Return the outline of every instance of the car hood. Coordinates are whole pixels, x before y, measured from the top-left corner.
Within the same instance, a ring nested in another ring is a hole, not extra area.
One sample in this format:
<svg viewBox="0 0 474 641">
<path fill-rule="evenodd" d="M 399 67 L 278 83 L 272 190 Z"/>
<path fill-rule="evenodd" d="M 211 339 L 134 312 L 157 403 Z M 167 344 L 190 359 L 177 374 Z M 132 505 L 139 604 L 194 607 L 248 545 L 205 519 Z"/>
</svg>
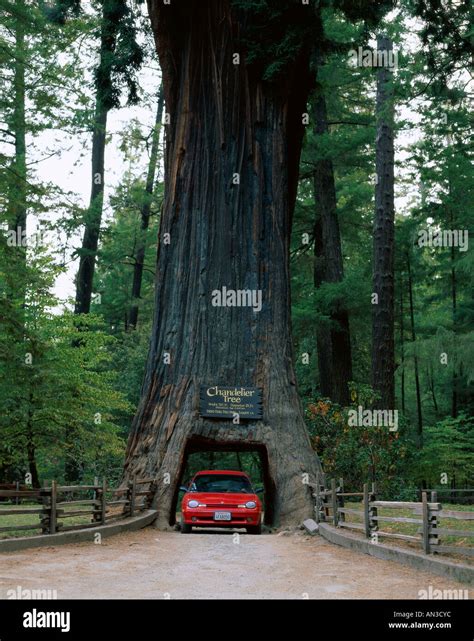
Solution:
<svg viewBox="0 0 474 641">
<path fill-rule="evenodd" d="M 185 494 L 186 500 L 192 500 L 192 499 L 204 502 L 210 502 L 218 504 L 222 503 L 224 505 L 228 504 L 243 503 L 250 501 L 255 501 L 258 505 L 259 501 L 257 495 L 252 493 L 224 493 L 202 492 L 189 492 Z"/>
</svg>

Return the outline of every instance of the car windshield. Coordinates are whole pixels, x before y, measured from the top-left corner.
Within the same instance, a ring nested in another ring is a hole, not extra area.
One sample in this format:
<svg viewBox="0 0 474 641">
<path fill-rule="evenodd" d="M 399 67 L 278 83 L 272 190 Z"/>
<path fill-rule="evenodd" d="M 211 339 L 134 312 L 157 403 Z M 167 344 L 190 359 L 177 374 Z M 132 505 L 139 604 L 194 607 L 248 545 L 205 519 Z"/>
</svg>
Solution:
<svg viewBox="0 0 474 641">
<path fill-rule="evenodd" d="M 245 476 L 235 475 L 226 475 L 210 474 L 208 475 L 204 474 L 196 477 L 191 485 L 191 491 L 225 493 L 231 492 L 242 493 L 253 493 L 252 487 L 249 481 Z"/>
</svg>

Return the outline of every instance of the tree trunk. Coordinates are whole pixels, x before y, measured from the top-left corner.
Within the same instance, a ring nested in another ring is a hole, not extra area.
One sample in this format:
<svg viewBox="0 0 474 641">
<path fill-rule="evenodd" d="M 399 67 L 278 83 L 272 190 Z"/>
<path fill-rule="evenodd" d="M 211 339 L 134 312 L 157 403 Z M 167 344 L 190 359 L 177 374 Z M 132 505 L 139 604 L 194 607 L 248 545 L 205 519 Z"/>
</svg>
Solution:
<svg viewBox="0 0 474 641">
<path fill-rule="evenodd" d="M 140 233 L 134 258 L 135 258 L 131 297 L 132 295 L 132 303 L 129 311 L 128 324 L 128 329 L 135 329 L 138 321 L 139 305 L 146 248 L 146 234 L 149 224 L 152 197 L 158 157 L 160 125 L 162 117 L 164 102 L 163 86 L 160 85 L 155 125 L 152 138 L 152 144 L 145 188 L 145 198 L 140 212 L 141 220 L 141 224 Z"/>
<path fill-rule="evenodd" d="M 427 376 L 431 393 L 433 404 L 434 409 L 437 417 L 439 416 L 439 410 L 435 392 L 435 385 L 434 381 L 432 364 L 430 363 L 428 367 L 427 374 Z"/>
<path fill-rule="evenodd" d="M 330 158 L 321 158 L 317 162 L 314 174 L 314 189 L 316 220 L 314 232 L 315 240 L 315 261 L 314 278 L 315 286 L 319 287 L 323 282 L 334 283 L 343 281 L 343 261 L 340 234 L 337 213 L 337 203 L 333 163 Z M 337 300 L 332 302 L 333 310 L 330 317 L 330 327 L 318 327 L 317 336 L 318 362 L 321 393 L 337 403 L 348 406 L 350 400 L 348 384 L 352 379 L 351 345 L 348 313 L 343 301 Z M 319 93 L 315 98 L 313 114 L 315 137 L 328 133 L 326 100 L 323 93 Z"/>
<path fill-rule="evenodd" d="M 457 360 L 456 345 L 457 323 L 457 286 L 455 262 L 455 249 L 452 245 L 450 252 L 451 274 L 451 298 L 452 318 L 453 334 L 452 375 L 451 413 L 452 418 L 456 418 L 458 414 L 458 393 Z M 451 229 L 454 229 L 454 220 L 452 208 L 450 214 L 451 222 Z"/>
<path fill-rule="evenodd" d="M 103 201 L 105 182 L 105 155 L 108 111 L 106 93 L 109 89 L 111 84 L 110 69 L 110 58 L 113 54 L 115 49 L 115 38 L 110 26 L 108 13 L 111 8 L 105 0 L 101 0 L 102 4 L 100 47 L 100 57 L 96 80 L 95 111 L 92 140 L 91 177 L 91 192 L 88 210 L 86 215 L 84 231 L 81 249 L 77 251 L 79 258 L 79 266 L 76 278 L 75 314 L 88 314 L 90 310 L 93 288 L 93 282 L 103 209 Z M 73 426 L 68 426 L 66 436 L 67 450 L 65 464 L 65 482 L 76 483 L 80 481 L 83 471 L 83 463 L 74 444 L 77 437 L 77 429 Z M 76 339 L 75 344 L 79 344 L 81 339 Z"/>
<path fill-rule="evenodd" d="M 159 480 L 154 502 L 159 512 L 158 527 L 173 523 L 179 483 L 188 452 L 217 448 L 258 451 L 263 457 L 267 494 L 266 522 L 297 523 L 313 514 L 312 492 L 305 481 L 319 472 L 319 462 L 311 447 L 296 386 L 290 329 L 289 244 L 303 131 L 302 117 L 311 83 L 308 53 L 301 49 L 278 84 L 263 81 L 258 65 L 248 65 L 242 52 L 240 64 L 233 64 L 233 53 L 240 51 L 237 37 L 244 26 L 226 0 L 164 4 L 150 0 L 149 9 L 163 73 L 165 100 L 171 123 L 166 131 L 165 200 L 161 219 L 156 284 L 155 316 L 142 396 L 129 439 L 124 476 L 152 474 Z M 233 424 L 232 420 L 199 418 L 199 390 L 201 383 L 263 388 L 263 419 Z M 260 312 L 246 306 L 230 307 L 212 306 L 212 294 L 223 287 L 263 292 Z"/>
<path fill-rule="evenodd" d="M 86 314 L 90 312 L 95 266 L 103 207 L 104 177 L 104 167 L 106 135 L 107 111 L 101 109 L 98 103 L 94 125 L 92 149 L 92 181 L 90 201 L 86 219 L 82 245 L 78 253 L 80 257 L 78 272 L 76 278 L 76 296 L 74 314 Z"/>
<path fill-rule="evenodd" d="M 414 368 L 416 392 L 417 414 L 417 444 L 420 449 L 423 443 L 423 421 L 422 416 L 421 393 L 419 373 L 418 360 L 416 352 L 416 333 L 414 317 L 413 288 L 411 266 L 410 256 L 407 251 L 408 282 L 409 294 L 410 320 L 411 328 L 411 333 L 413 348 Z"/>
<path fill-rule="evenodd" d="M 28 468 L 31 475 L 32 481 L 31 481 L 33 488 L 38 488 L 41 486 L 37 467 L 35 455 L 35 447 L 32 441 L 28 440 L 27 446 Z"/>
<path fill-rule="evenodd" d="M 75 314 L 88 314 L 90 310 L 96 259 L 103 209 L 105 154 L 108 108 L 106 107 L 107 97 L 102 93 L 111 85 L 109 57 L 113 56 L 115 45 L 115 39 L 109 28 L 106 2 L 102 0 L 100 56 L 97 78 L 101 81 L 96 83 L 95 112 L 92 141 L 91 178 L 91 191 L 89 205 L 86 217 L 82 245 L 78 253 L 80 259 L 76 282 Z"/>
<path fill-rule="evenodd" d="M 400 339 L 401 361 L 401 404 L 402 412 L 405 413 L 405 341 L 404 318 L 403 291 L 403 275 L 401 272 L 400 279 Z"/>
<path fill-rule="evenodd" d="M 25 19 L 26 11 L 25 0 L 18 0 L 15 7 L 13 27 L 14 33 L 13 76 L 12 82 L 13 96 L 12 102 L 13 106 L 12 112 L 6 119 L 9 134 L 13 137 L 15 151 L 8 170 L 8 183 L 7 220 L 9 231 L 15 231 L 17 241 L 14 246 L 5 248 L 9 255 L 8 261 L 12 274 L 6 280 L 6 294 L 10 302 L 18 311 L 18 327 L 24 327 L 25 317 L 24 318 L 27 278 L 26 248 L 23 244 L 27 226 L 27 200 L 28 190 L 26 156 L 26 110 L 25 106 L 26 98 L 25 73 L 27 51 L 25 37 Z M 20 335 L 24 337 L 24 328 Z"/>
<path fill-rule="evenodd" d="M 377 183 L 375 193 L 375 214 L 373 232 L 374 236 L 373 249 L 373 292 L 378 298 L 372 309 L 372 380 L 373 388 L 380 395 L 379 407 L 386 409 L 393 409 L 395 404 L 395 392 L 394 377 L 395 365 L 394 342 L 394 172 L 393 93 L 390 85 L 392 73 L 385 66 L 377 70 L 377 92 L 376 107 L 377 119 L 376 164 Z M 392 51 L 392 42 L 384 36 L 377 36 L 377 51 Z"/>
<path fill-rule="evenodd" d="M 316 332 L 316 338 L 318 361 L 319 383 L 320 394 L 325 397 L 330 398 L 333 392 L 333 381 L 331 339 L 331 334 L 329 323 L 325 322 L 318 324 Z M 313 230 L 314 242 L 314 264 L 313 275 L 315 288 L 319 288 L 325 280 L 325 260 L 323 236 L 322 220 L 316 209 L 315 221 Z M 317 202 L 315 196 L 315 210 L 317 206 Z M 314 192 L 316 196 L 316 189 Z"/>
<path fill-rule="evenodd" d="M 34 488 L 40 488 L 40 482 L 36 460 L 36 448 L 34 443 L 34 439 L 32 426 L 33 396 L 31 389 L 28 398 L 28 407 L 26 423 L 26 445 L 28 465 L 28 469 L 32 479 L 31 483 Z"/>
</svg>

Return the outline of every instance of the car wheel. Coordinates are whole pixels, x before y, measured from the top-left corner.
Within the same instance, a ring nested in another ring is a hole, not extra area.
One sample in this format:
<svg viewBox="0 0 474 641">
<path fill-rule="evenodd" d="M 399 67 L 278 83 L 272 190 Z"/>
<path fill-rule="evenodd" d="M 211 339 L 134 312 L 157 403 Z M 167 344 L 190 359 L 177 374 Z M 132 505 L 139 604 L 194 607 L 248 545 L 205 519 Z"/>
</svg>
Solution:
<svg viewBox="0 0 474 641">
<path fill-rule="evenodd" d="M 259 535 L 262 533 L 262 527 L 260 523 L 259 525 L 255 526 L 250 526 L 246 528 L 248 534 Z"/>
<path fill-rule="evenodd" d="M 192 526 L 189 524 L 187 524 L 182 521 L 181 524 L 181 533 L 184 534 L 188 534 L 192 532 Z"/>
</svg>

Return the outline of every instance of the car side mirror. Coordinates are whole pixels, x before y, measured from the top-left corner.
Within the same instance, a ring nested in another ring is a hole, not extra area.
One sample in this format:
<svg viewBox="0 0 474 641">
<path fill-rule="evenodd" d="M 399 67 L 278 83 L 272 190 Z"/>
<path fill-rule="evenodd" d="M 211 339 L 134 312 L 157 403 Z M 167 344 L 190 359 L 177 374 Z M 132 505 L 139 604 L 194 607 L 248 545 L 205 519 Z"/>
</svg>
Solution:
<svg viewBox="0 0 474 641">
<path fill-rule="evenodd" d="M 264 488 L 257 488 L 255 491 L 256 494 L 262 493 L 264 492 Z"/>
<path fill-rule="evenodd" d="M 182 485 L 183 486 L 180 486 L 179 490 L 181 491 L 188 492 L 188 488 L 186 486 Z"/>
</svg>

